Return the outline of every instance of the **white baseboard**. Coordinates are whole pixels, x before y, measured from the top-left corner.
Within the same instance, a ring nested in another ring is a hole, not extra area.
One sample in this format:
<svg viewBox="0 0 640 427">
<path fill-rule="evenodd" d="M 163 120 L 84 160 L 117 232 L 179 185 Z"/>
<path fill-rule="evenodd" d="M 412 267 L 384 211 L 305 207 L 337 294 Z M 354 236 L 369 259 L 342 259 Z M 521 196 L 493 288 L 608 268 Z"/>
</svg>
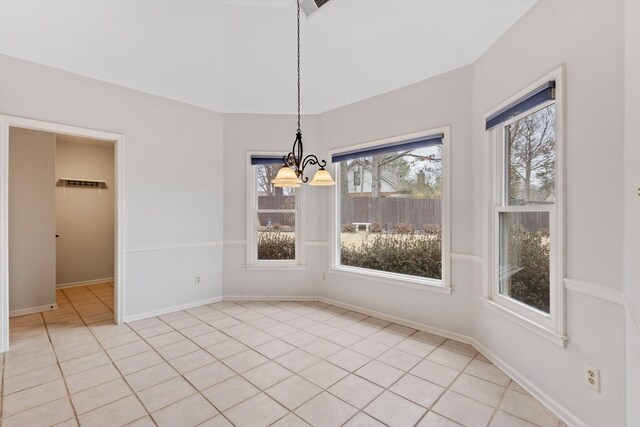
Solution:
<svg viewBox="0 0 640 427">
<path fill-rule="evenodd" d="M 317 301 L 320 299 L 315 296 L 260 296 L 252 295 L 248 296 L 244 295 L 228 295 L 223 297 L 224 301 L 285 301 L 293 301 L 310 302 Z"/>
<path fill-rule="evenodd" d="M 528 379 L 522 375 L 492 352 L 476 339 L 473 339 L 472 345 L 490 361 L 517 383 L 544 406 L 561 419 L 563 422 L 572 427 L 589 427 L 587 423 L 583 421 L 536 386 Z"/>
<path fill-rule="evenodd" d="M 58 308 L 57 302 L 52 304 L 50 304 L 32 307 L 22 309 L 14 310 L 9 312 L 9 318 L 14 317 L 37 313 L 41 312 L 50 311 Z"/>
<path fill-rule="evenodd" d="M 222 296 L 205 299 L 196 301 L 179 305 L 167 307 L 160 309 L 138 314 L 130 315 L 124 317 L 124 322 L 127 323 L 145 319 L 162 315 L 177 311 L 185 310 L 222 301 Z"/>
<path fill-rule="evenodd" d="M 125 316 L 125 322 L 131 322 L 213 303 L 223 301 L 301 301 L 305 302 L 318 301 L 379 318 L 401 325 L 427 332 L 472 345 L 496 366 L 507 374 L 549 410 L 570 426 L 575 427 L 588 427 L 588 424 L 576 416 L 536 386 L 528 379 L 523 376 L 474 338 L 463 334 L 431 326 L 426 324 L 387 314 L 355 305 L 324 297 L 308 296 L 276 296 L 254 295 L 227 295 L 229 296 L 211 298 L 130 316 Z"/>
<path fill-rule="evenodd" d="M 372 310 L 359 306 L 342 302 L 324 297 L 319 297 L 318 300 L 322 302 L 340 307 L 349 310 L 375 317 L 405 326 L 438 335 L 468 344 L 472 344 L 474 340 L 470 337 L 459 333 L 430 326 L 420 322 L 418 322 Z"/>
<path fill-rule="evenodd" d="M 73 282 L 61 284 L 57 284 L 56 287 L 58 289 L 62 288 L 75 287 L 84 286 L 101 283 L 111 282 L 115 281 L 113 277 L 110 278 L 94 279 L 93 280 L 77 282 Z"/>
</svg>

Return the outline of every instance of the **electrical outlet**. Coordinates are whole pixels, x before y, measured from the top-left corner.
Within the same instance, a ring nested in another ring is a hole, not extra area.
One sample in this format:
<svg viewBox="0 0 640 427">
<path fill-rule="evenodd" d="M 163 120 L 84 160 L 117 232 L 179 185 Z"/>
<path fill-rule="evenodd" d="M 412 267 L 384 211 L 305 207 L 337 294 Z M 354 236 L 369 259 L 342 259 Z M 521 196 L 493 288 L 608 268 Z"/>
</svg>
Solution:
<svg viewBox="0 0 640 427">
<path fill-rule="evenodd" d="M 591 388 L 595 391 L 599 393 L 600 391 L 600 375 L 599 370 L 587 364 L 585 367 L 585 378 L 587 386 Z"/>
<path fill-rule="evenodd" d="M 197 286 L 201 284 L 201 277 L 199 275 L 195 275 L 194 284 Z"/>
<path fill-rule="evenodd" d="M 323 281 L 327 280 L 326 279 L 326 273 L 323 273 L 322 278 Z"/>
</svg>

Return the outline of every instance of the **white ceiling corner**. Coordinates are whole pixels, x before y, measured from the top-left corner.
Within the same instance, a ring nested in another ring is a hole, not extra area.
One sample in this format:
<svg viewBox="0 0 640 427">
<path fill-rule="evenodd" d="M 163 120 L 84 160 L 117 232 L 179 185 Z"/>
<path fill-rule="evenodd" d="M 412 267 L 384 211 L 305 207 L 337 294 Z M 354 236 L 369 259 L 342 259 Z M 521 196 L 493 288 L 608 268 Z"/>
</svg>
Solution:
<svg viewBox="0 0 640 427">
<path fill-rule="evenodd" d="M 295 0 L 149 0 L 127 1 L 105 0 L 0 0 L 0 53 L 16 57 L 221 112 L 292 113 L 296 110 L 295 17 Z M 302 61 L 303 113 L 318 113 L 380 94 L 469 64 L 477 58 L 534 4 L 536 0 L 333 0 L 308 18 L 302 17 Z"/>
</svg>

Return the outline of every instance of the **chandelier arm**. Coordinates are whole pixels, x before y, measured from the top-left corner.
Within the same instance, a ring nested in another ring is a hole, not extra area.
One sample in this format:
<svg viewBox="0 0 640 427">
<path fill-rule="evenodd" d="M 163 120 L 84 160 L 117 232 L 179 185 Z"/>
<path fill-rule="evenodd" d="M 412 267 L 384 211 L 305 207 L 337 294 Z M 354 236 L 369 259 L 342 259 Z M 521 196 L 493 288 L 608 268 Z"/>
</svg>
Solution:
<svg viewBox="0 0 640 427">
<path fill-rule="evenodd" d="M 323 168 L 327 165 L 325 160 L 319 160 L 317 156 L 312 154 L 313 155 L 310 155 L 306 156 L 302 162 L 302 170 L 304 170 L 305 169 L 307 165 L 311 164 L 312 165 L 317 165 L 321 168 Z"/>
</svg>

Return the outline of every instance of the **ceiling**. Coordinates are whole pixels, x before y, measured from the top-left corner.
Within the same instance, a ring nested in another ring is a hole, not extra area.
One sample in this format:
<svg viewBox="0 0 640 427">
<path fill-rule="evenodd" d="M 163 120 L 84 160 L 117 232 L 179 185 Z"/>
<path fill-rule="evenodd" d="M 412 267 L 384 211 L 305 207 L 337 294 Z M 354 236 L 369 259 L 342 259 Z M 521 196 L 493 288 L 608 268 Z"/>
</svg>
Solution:
<svg viewBox="0 0 640 427">
<path fill-rule="evenodd" d="M 295 0 L 148 0 L 128 1 L 106 0 L 0 0 L 0 53 L 43 64 L 153 94 L 222 112 L 294 113 L 296 109 Z M 536 0 L 332 0 L 308 18 L 302 16 L 302 113 L 318 113 L 374 96 L 472 63 L 534 4 Z"/>
</svg>

